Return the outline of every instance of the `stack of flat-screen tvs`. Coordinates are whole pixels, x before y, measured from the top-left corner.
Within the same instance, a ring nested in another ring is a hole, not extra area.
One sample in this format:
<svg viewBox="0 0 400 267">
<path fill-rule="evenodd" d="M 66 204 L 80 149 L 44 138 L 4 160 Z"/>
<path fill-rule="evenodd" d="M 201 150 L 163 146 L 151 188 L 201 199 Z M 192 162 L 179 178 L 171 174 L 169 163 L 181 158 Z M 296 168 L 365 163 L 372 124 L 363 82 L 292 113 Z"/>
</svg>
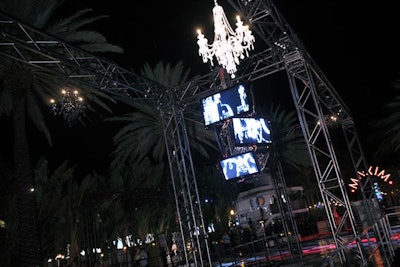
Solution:
<svg viewBox="0 0 400 267">
<path fill-rule="evenodd" d="M 241 83 L 218 92 L 201 99 L 201 104 L 205 127 L 222 122 L 229 121 L 230 133 L 237 147 L 251 147 L 255 145 L 260 146 L 272 144 L 269 122 L 266 118 L 258 117 L 248 117 L 244 116 L 251 112 L 250 108 L 251 104 L 250 102 L 249 91 L 246 84 Z M 260 172 L 256 154 L 251 150 L 246 152 L 230 156 L 219 161 L 220 166 L 225 179 L 228 180 L 255 175 Z"/>
</svg>

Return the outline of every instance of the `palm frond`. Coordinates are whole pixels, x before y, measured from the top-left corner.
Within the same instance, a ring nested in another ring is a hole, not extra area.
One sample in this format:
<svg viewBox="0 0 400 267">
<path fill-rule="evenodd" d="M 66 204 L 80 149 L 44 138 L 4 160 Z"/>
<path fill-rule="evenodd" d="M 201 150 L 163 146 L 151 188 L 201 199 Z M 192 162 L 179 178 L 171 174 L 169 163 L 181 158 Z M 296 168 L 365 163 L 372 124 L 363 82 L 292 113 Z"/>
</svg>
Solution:
<svg viewBox="0 0 400 267">
<path fill-rule="evenodd" d="M 400 81 L 396 80 L 393 84 L 395 91 L 396 95 L 383 105 L 382 110 L 382 115 L 369 123 L 372 127 L 373 131 L 371 131 L 369 139 L 376 139 L 373 141 L 381 144 L 377 148 L 374 154 L 375 158 L 392 155 L 396 155 L 400 150 Z"/>
<path fill-rule="evenodd" d="M 12 1 L 2 1 L 0 4 L 0 10 L 21 21 L 25 23 L 33 26 L 37 28 L 43 28 L 50 19 L 54 12 L 62 1 L 56 0 L 38 0 L 34 1 L 18 0 Z"/>
<path fill-rule="evenodd" d="M 302 169 L 306 164 L 310 165 L 311 162 L 307 147 L 303 136 L 300 130 L 296 111 L 287 111 L 283 109 L 278 105 L 276 106 L 272 104 L 269 108 L 262 107 L 263 113 L 267 113 L 270 120 L 272 137 L 273 143 L 271 147 L 271 154 L 277 160 L 283 164 L 287 164 L 296 169 Z M 297 129 L 299 130 L 293 132 L 290 130 Z"/>
<path fill-rule="evenodd" d="M 70 31 L 76 31 L 87 25 L 89 25 L 97 21 L 108 17 L 107 15 L 89 16 L 88 17 L 88 13 L 92 12 L 94 10 L 91 8 L 86 8 L 77 11 L 73 14 L 51 22 L 49 24 L 46 28 L 46 31 L 52 34 L 57 35 Z"/>
</svg>

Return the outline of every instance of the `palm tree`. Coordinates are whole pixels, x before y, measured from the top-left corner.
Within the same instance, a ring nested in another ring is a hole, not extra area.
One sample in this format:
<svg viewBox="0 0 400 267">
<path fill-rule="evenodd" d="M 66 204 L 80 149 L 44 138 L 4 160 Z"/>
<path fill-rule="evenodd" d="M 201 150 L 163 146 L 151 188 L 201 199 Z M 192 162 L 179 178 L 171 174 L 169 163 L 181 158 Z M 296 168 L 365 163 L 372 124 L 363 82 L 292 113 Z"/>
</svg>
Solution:
<svg viewBox="0 0 400 267">
<path fill-rule="evenodd" d="M 35 196 L 31 190 L 34 186 L 27 132 L 28 118 L 37 129 L 44 134 L 51 146 L 51 140 L 40 105 L 46 103 L 49 96 L 54 96 L 65 81 L 50 71 L 38 69 L 9 59 L 1 59 L 0 64 L 0 115 L 12 116 L 13 131 L 14 179 L 14 190 L 16 196 L 18 236 L 16 237 L 18 248 L 14 259 L 22 266 L 40 265 L 40 249 Z M 36 1 L 20 0 L 18 1 L 1 1 L 0 6 L 1 11 L 25 23 L 57 37 L 62 38 L 69 42 L 74 43 L 91 52 L 122 52 L 122 49 L 107 42 L 103 35 L 94 31 L 81 30 L 84 26 L 104 17 L 103 16 L 91 17 L 85 17 L 90 9 L 81 10 L 69 17 L 62 19 L 52 18 L 55 12 L 62 2 L 57 0 L 42 0 Z"/>
<path fill-rule="evenodd" d="M 378 118 L 371 119 L 370 123 L 372 131 L 370 133 L 367 138 L 368 138 L 370 144 L 378 144 L 375 151 L 373 155 L 376 162 L 377 161 L 382 160 L 383 157 L 385 157 L 385 162 L 390 162 L 394 165 L 397 165 L 400 149 L 400 87 L 400 79 L 398 79 L 393 82 L 393 86 L 396 94 L 388 101 L 384 104 Z"/>
<path fill-rule="evenodd" d="M 77 166 L 73 166 L 66 160 L 50 174 L 48 168 L 46 159 L 41 158 L 35 169 L 36 193 L 38 204 L 38 217 L 43 247 L 44 259 L 52 258 L 58 254 L 68 254 L 70 263 L 83 264 L 79 252 L 87 249 L 94 245 L 106 252 L 108 248 L 115 246 L 111 243 L 119 237 L 125 237 L 134 224 L 130 213 L 127 207 L 123 192 L 113 192 L 114 188 L 104 177 L 94 173 L 78 177 Z M 90 251 L 87 257 L 93 257 Z M 90 240 L 97 244 L 89 244 Z M 115 253 L 115 250 L 110 249 L 111 253 Z M 92 211 L 87 213 L 89 207 Z M 93 235 L 87 240 L 88 235 Z"/>
<path fill-rule="evenodd" d="M 182 61 L 178 61 L 176 65 L 172 67 L 170 63 L 164 63 L 163 61 L 159 61 L 153 69 L 149 63 L 145 63 L 143 67 L 140 71 L 142 76 L 147 78 L 152 81 L 167 87 L 173 87 L 181 85 L 188 81 L 190 73 L 190 68 L 185 69 Z M 194 79 L 198 76 L 197 75 L 191 78 Z"/>
<path fill-rule="evenodd" d="M 304 170 L 304 168 L 311 167 L 311 161 L 303 135 L 299 126 L 297 115 L 296 111 L 288 111 L 283 109 L 278 105 L 271 104 L 269 108 L 265 106 L 261 107 L 262 113 L 268 114 L 271 126 L 271 136 L 273 143 L 270 149 L 270 152 L 273 157 L 282 164 L 295 170 L 300 171 Z"/>
<path fill-rule="evenodd" d="M 66 254 L 68 251 L 71 262 L 78 262 L 79 256 L 80 243 L 85 239 L 85 233 L 89 232 L 85 223 L 89 219 L 84 212 L 85 203 L 90 201 L 86 198 L 97 191 L 97 181 L 100 179 L 94 175 L 87 175 L 83 177 L 76 177 L 76 166 L 72 166 L 66 161 L 61 164 L 54 172 L 48 177 L 47 162 L 42 158 L 35 169 L 36 190 L 36 196 L 38 204 L 38 218 L 42 241 L 43 246 L 42 251 L 45 258 L 51 258 L 58 254 Z"/>
<path fill-rule="evenodd" d="M 157 163 L 165 159 L 165 152 L 164 132 L 159 110 L 154 103 L 150 103 L 140 99 L 129 99 L 116 97 L 117 101 L 125 104 L 133 111 L 120 116 L 113 117 L 105 119 L 108 121 L 126 123 L 115 135 L 113 140 L 116 148 L 113 154 L 112 168 L 114 171 L 129 167 L 127 163 L 136 162 L 140 162 L 146 158 Z M 188 77 L 189 70 L 184 70 L 182 62 L 178 62 L 173 68 L 169 63 L 165 64 L 161 61 L 156 66 L 153 71 L 147 62 L 141 71 L 142 75 L 147 78 L 168 88 L 175 87 L 186 82 Z M 214 133 L 209 130 L 205 129 L 203 123 L 193 118 L 186 118 L 189 137 L 193 142 L 190 142 L 193 148 L 204 157 L 208 157 L 206 146 L 217 150 Z"/>
</svg>

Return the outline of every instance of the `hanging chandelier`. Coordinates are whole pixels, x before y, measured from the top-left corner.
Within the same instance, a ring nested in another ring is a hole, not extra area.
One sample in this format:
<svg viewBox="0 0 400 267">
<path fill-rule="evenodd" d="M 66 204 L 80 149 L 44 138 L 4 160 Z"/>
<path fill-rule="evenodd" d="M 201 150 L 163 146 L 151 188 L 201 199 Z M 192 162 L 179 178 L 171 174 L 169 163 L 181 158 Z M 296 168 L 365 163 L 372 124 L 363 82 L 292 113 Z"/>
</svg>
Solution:
<svg viewBox="0 0 400 267">
<path fill-rule="evenodd" d="M 83 98 L 79 96 L 78 90 L 73 90 L 67 87 L 61 90 L 61 94 L 60 98 L 56 100 L 52 99 L 50 101 L 51 106 L 51 110 L 54 115 L 62 115 L 65 123 L 67 126 L 71 127 L 85 111 L 86 107 L 83 102 Z"/>
<path fill-rule="evenodd" d="M 197 43 L 199 47 L 199 54 L 202 58 L 205 64 L 208 60 L 213 67 L 213 57 L 215 56 L 219 64 L 234 78 L 237 71 L 237 65 L 239 65 L 239 60 L 248 57 L 248 51 L 255 49 L 253 45 L 255 39 L 251 31 L 247 25 L 244 25 L 239 16 L 237 16 L 236 28 L 235 31 L 231 27 L 221 6 L 219 6 L 216 0 L 214 0 L 215 6 L 213 9 L 214 25 L 214 43 L 209 46 L 207 38 L 206 39 L 199 29 L 198 32 L 198 39 Z"/>
</svg>

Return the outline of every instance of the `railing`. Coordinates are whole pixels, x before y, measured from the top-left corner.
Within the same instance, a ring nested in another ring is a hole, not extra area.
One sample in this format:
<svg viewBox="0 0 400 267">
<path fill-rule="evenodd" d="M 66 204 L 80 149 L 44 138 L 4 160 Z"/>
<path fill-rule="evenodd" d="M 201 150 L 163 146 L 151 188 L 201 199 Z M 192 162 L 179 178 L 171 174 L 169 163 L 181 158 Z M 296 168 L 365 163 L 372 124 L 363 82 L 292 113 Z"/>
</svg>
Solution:
<svg viewBox="0 0 400 267">
<path fill-rule="evenodd" d="M 372 225 L 365 228 L 360 234 L 359 238 L 362 242 L 365 249 L 368 249 L 367 254 L 369 263 L 373 266 L 395 266 L 394 259 L 400 255 L 396 255 L 396 249 L 400 247 L 400 207 L 393 207 L 385 210 L 385 215 L 379 220 Z M 327 255 L 322 261 L 314 266 L 336 266 L 337 261 L 334 259 L 337 258 L 338 250 L 335 251 Z M 376 243 L 377 238 L 374 233 L 383 234 L 386 227 L 390 236 L 390 243 Z M 344 251 L 347 257 L 350 262 L 358 260 L 353 258 L 352 259 L 351 251 Z M 355 239 L 347 241 L 347 247 L 353 246 L 355 242 Z"/>
<path fill-rule="evenodd" d="M 210 251 L 212 262 L 214 267 L 231 266 L 276 266 L 284 264 L 292 264 L 300 263 L 304 266 L 327 267 L 340 266 L 339 251 L 334 245 L 332 238 L 328 235 L 316 237 L 314 239 L 301 242 L 302 250 L 301 256 L 293 257 L 289 251 L 289 247 L 287 237 L 278 234 L 266 235 L 260 237 L 249 235 L 243 235 L 242 232 L 240 238 L 232 240 L 232 244 L 228 245 L 216 240 L 210 244 Z M 368 262 L 373 266 L 396 267 L 395 258 L 400 256 L 396 256 L 395 249 L 400 247 L 400 207 L 386 209 L 385 215 L 378 221 L 362 230 L 357 238 L 352 238 L 351 234 L 346 241 L 343 251 L 349 266 L 360 261 L 353 252 L 352 247 L 355 246 L 357 239 L 361 241 L 368 257 Z M 104 257 L 96 257 L 97 266 L 106 267 L 122 266 L 131 267 L 139 266 L 138 262 L 134 258 L 134 247 L 126 250 L 116 250 Z M 184 266 L 180 252 L 167 255 L 160 249 L 156 246 L 148 247 L 149 262 L 151 267 L 173 267 Z M 383 234 L 385 231 L 390 233 L 390 243 L 382 243 L 376 242 L 377 239 L 374 233 Z M 74 266 L 65 259 L 61 262 L 54 261 L 48 264 L 48 267 L 63 266 Z M 84 262 L 83 258 L 80 262 Z"/>
</svg>

